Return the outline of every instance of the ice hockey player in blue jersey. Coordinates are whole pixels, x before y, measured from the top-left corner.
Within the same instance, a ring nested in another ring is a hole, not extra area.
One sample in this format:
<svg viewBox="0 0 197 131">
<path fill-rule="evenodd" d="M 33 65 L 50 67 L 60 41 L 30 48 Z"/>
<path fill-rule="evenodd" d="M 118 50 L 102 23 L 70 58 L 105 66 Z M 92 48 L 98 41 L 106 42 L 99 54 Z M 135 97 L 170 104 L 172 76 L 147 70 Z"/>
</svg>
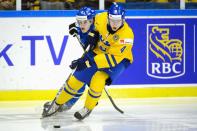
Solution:
<svg viewBox="0 0 197 131">
<path fill-rule="evenodd" d="M 69 26 L 69 34 L 73 36 L 74 37 L 78 37 L 79 43 L 82 47 L 84 51 L 85 50 L 91 45 L 88 45 L 86 41 L 87 41 L 87 36 L 90 31 L 94 30 L 94 22 L 95 12 L 92 8 L 88 7 L 82 7 L 78 12 L 76 16 L 77 23 L 73 23 L 70 25 Z M 60 111 L 70 109 L 77 101 L 84 91 L 85 89 L 85 83 L 84 85 L 78 92 L 75 97 L 70 100 L 61 107 Z M 76 60 L 74 60 L 70 66 L 71 69 L 75 69 L 77 67 L 72 65 L 75 65 Z M 90 49 L 88 53 L 89 54 L 85 54 L 91 56 L 93 52 L 92 53 Z M 77 72 L 77 71 L 75 71 L 74 76 L 79 74 Z M 89 48 L 91 48 L 90 46 Z"/>
<path fill-rule="evenodd" d="M 73 37 L 77 37 L 78 41 L 79 39 L 79 45 L 80 43 L 83 49 L 84 50 L 86 50 L 88 48 L 92 48 L 90 44 L 89 46 L 86 41 L 87 41 L 87 37 L 88 33 L 94 29 L 94 22 L 95 12 L 92 8 L 88 7 L 82 7 L 77 13 L 76 18 L 76 22 L 73 23 L 69 25 L 69 34 L 73 36 Z M 62 105 L 58 110 L 60 112 L 69 110 L 75 104 L 82 94 L 84 92 L 86 84 L 85 86 L 85 83 L 75 95 L 75 97 L 74 97 L 67 102 Z M 85 74 L 86 73 L 80 72 L 79 72 L 76 70 L 72 76 L 70 76 L 68 77 L 75 78 L 86 78 L 81 75 Z M 70 66 L 71 69 L 75 69 L 77 65 L 78 60 L 74 60 Z M 90 57 L 93 55 L 93 51 L 92 53 L 91 50 L 83 56 L 84 61 L 87 58 L 85 57 Z M 44 110 L 47 110 L 51 104 L 51 102 L 46 102 L 44 105 Z M 88 81 L 84 80 L 82 81 L 86 82 Z"/>
</svg>

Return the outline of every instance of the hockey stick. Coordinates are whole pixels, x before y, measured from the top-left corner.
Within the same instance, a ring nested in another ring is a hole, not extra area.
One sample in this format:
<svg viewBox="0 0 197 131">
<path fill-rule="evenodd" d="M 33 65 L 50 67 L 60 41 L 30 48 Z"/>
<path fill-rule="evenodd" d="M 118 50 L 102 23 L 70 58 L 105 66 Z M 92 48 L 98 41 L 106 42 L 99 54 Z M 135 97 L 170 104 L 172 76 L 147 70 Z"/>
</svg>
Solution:
<svg viewBox="0 0 197 131">
<path fill-rule="evenodd" d="M 117 106 L 112 98 L 109 94 L 106 88 L 104 88 L 105 92 L 107 95 L 113 106 L 117 111 L 123 114 L 124 112 L 119 108 Z"/>
<path fill-rule="evenodd" d="M 112 98 L 105 87 L 104 86 L 104 90 L 110 101 L 115 109 L 122 114 L 125 113 L 119 108 L 117 107 L 119 106 L 117 106 Z M 80 40 L 78 36 L 77 37 L 78 41 L 83 49 L 84 49 Z M 88 51 L 86 50 L 88 49 L 84 50 L 84 54 Z"/>
</svg>

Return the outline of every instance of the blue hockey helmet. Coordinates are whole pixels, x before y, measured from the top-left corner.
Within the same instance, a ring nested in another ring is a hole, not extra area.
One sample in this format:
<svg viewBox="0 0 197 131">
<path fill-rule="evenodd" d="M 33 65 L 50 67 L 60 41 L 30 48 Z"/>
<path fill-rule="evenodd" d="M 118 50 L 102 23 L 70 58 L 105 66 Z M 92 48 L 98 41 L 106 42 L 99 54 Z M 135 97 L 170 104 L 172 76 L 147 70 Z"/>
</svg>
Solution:
<svg viewBox="0 0 197 131">
<path fill-rule="evenodd" d="M 124 7 L 114 2 L 110 7 L 108 10 L 108 17 L 111 19 L 120 20 L 121 19 L 125 19 L 125 9 L 123 8 Z"/>
<path fill-rule="evenodd" d="M 83 7 L 77 12 L 76 19 L 79 20 L 89 20 L 94 18 L 96 14 L 95 12 L 96 11 L 89 7 Z"/>
</svg>

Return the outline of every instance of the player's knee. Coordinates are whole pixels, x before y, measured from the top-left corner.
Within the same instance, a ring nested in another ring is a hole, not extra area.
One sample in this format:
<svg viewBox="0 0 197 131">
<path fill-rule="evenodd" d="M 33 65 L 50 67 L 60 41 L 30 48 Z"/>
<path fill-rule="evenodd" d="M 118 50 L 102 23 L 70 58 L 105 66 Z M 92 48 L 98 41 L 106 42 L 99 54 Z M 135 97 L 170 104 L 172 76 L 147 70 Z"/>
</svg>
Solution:
<svg viewBox="0 0 197 131">
<path fill-rule="evenodd" d="M 68 80 L 67 82 L 68 86 L 74 90 L 78 90 L 84 86 L 84 83 L 80 81 L 74 76 L 72 75 Z"/>
<path fill-rule="evenodd" d="M 99 98 L 101 96 L 102 92 L 103 91 L 97 91 L 99 90 L 96 91 L 90 88 L 89 87 L 88 94 L 93 98 Z"/>
<path fill-rule="evenodd" d="M 65 92 L 70 95 L 75 96 L 77 94 L 78 90 L 71 87 L 66 83 L 64 89 Z"/>
<path fill-rule="evenodd" d="M 68 80 L 66 81 L 65 85 L 64 90 L 66 93 L 71 95 L 74 96 L 78 94 L 78 89 L 79 91 L 82 87 L 83 89 L 84 83 L 80 81 L 73 76 L 70 76 Z"/>
<path fill-rule="evenodd" d="M 90 85 L 91 88 L 97 92 L 100 92 L 99 88 L 100 89 L 101 88 L 102 89 L 105 85 L 105 83 L 106 79 L 110 76 L 108 74 L 102 71 L 97 71 L 92 78 Z"/>
<path fill-rule="evenodd" d="M 109 76 L 108 74 L 103 71 L 97 71 L 94 76 L 99 82 L 99 80 L 103 80 L 103 81 L 107 79 Z"/>
</svg>

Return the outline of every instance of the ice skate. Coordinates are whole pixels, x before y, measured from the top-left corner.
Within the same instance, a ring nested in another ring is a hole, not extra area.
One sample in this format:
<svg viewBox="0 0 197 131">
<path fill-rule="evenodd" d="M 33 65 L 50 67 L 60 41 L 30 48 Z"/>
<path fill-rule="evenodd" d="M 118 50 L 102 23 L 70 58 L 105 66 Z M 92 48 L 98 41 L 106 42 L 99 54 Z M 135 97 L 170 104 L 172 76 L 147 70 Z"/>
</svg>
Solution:
<svg viewBox="0 0 197 131">
<path fill-rule="evenodd" d="M 62 105 L 59 105 L 54 101 L 50 102 L 46 102 L 44 105 L 42 116 L 44 119 L 44 117 L 48 117 L 54 114 L 60 109 Z"/>
<path fill-rule="evenodd" d="M 85 107 L 84 107 L 79 111 L 75 112 L 74 117 L 75 115 L 75 118 L 79 119 L 77 120 L 82 120 L 86 117 L 89 116 L 90 112 L 91 114 L 91 110 L 90 110 Z"/>
<path fill-rule="evenodd" d="M 58 110 L 58 112 L 60 112 L 67 111 L 71 109 L 73 105 L 69 103 L 66 103 L 62 105 Z"/>
</svg>

